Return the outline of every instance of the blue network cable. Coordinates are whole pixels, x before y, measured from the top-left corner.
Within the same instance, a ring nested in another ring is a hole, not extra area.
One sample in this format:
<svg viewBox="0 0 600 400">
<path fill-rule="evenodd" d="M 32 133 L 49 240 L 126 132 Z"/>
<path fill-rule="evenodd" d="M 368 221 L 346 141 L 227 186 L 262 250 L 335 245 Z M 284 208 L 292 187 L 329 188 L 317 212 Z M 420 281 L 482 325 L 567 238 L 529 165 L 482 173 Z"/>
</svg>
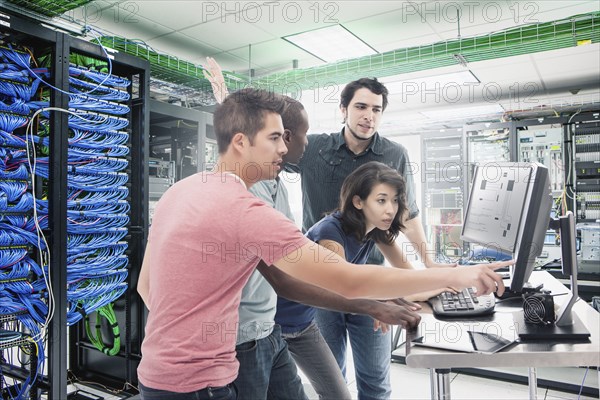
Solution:
<svg viewBox="0 0 600 400">
<path fill-rule="evenodd" d="M 11 203 L 15 203 L 19 201 L 25 194 L 29 188 L 29 184 L 27 180 L 15 179 L 8 180 L 0 181 L 0 192 L 2 196 L 6 197 L 6 201 Z"/>
<path fill-rule="evenodd" d="M 29 68 L 30 62 L 30 56 L 28 53 L 17 50 L 12 49 L 12 45 L 9 45 L 9 48 L 4 47 L 0 47 L 0 59 L 3 63 L 7 63 L 11 64 L 13 69 L 18 66 L 23 67 Z"/>
<path fill-rule="evenodd" d="M 68 252 L 76 253 L 99 248 L 106 247 L 120 243 L 121 240 L 124 239 L 128 232 L 126 228 L 121 228 L 108 232 L 103 232 L 88 234 L 69 234 L 67 238 L 68 244 Z"/>
<path fill-rule="evenodd" d="M 25 245 L 29 244 L 37 247 L 38 241 L 37 235 L 33 232 L 1 222 L 0 223 L 0 246 Z"/>
<path fill-rule="evenodd" d="M 128 101 L 130 97 L 129 93 L 123 90 L 106 87 L 98 87 L 91 83 L 86 82 L 71 76 L 69 77 L 70 89 L 73 93 L 90 95 L 98 99 L 109 101 Z"/>
<path fill-rule="evenodd" d="M 67 169 L 67 299 L 69 303 L 67 321 L 70 326 L 87 314 L 94 312 L 119 298 L 127 288 L 128 262 L 126 237 L 128 233 L 130 207 L 128 186 L 129 152 L 129 133 L 122 131 L 129 126 L 129 119 L 120 117 L 130 113 L 129 106 L 120 103 L 128 101 L 131 96 L 124 89 L 131 85 L 129 80 L 77 67 L 69 67 L 69 129 Z M 48 201 L 27 195 L 29 174 L 34 173 L 39 177 L 49 179 L 50 132 L 48 122 L 50 115 L 47 101 L 32 101 L 28 91 L 51 74 L 44 68 L 30 68 L 30 58 L 27 54 L 5 49 L 0 54 L 0 61 L 5 61 L 6 66 L 0 65 L 0 82 L 6 82 L 5 92 L 0 84 L 0 94 L 16 94 L 5 99 L 6 110 L 11 107 L 11 113 L 0 111 L 6 118 L 0 120 L 0 129 L 8 134 L 0 134 L 0 145 L 18 150 L 4 151 L 6 162 L 0 164 L 0 181 L 15 174 L 15 181 L 22 177 L 24 182 L 8 185 L 4 197 L 0 194 L 0 212 L 4 210 L 30 212 L 31 208 L 37 211 L 39 217 L 7 216 L 0 220 L 0 224 L 13 225 L 12 230 L 0 233 L 0 249 L 3 243 L 31 248 L 37 247 L 35 221 L 43 228 L 48 225 Z M 20 299 L 37 321 L 49 311 L 36 307 L 36 300 L 44 304 L 43 281 L 36 280 L 28 283 L 22 282 L 14 283 L 13 291 L 24 296 L 30 291 L 34 294 Z M 41 118 L 35 120 L 37 129 L 29 131 L 27 136 L 12 134 L 14 130 L 27 124 L 29 119 L 18 119 L 18 111 L 39 114 Z M 16 257 L 15 252 L 6 252 L 6 257 L 12 260 L 11 278 L 24 276 L 26 269 L 35 267 Z M 44 157 L 35 157 L 35 169 L 30 166 L 28 156 L 23 154 L 27 141 L 43 153 Z M 36 276 L 43 274 L 44 269 L 36 265 Z M 25 99 L 25 103 L 7 99 L 10 97 Z M 11 62 L 19 67 L 7 66 Z M 22 72 L 27 69 L 28 77 Z"/>
<path fill-rule="evenodd" d="M 82 279 L 86 279 L 95 276 L 102 278 L 108 275 L 111 270 L 118 269 L 122 270 L 127 267 L 128 260 L 126 256 L 121 256 L 113 260 L 94 257 L 93 259 L 86 259 L 79 261 L 78 260 L 69 262 L 69 282 L 76 282 Z"/>
<path fill-rule="evenodd" d="M 25 101 L 29 101 L 34 96 L 38 89 L 39 85 L 39 81 L 35 80 L 31 81 L 28 77 L 29 82 L 3 80 L 0 77 L 0 94 L 2 94 L 11 97 L 19 98 Z"/>
<path fill-rule="evenodd" d="M 10 83 L 30 84 L 31 80 L 27 71 L 25 70 L 21 70 L 17 67 L 11 64 L 4 63 L 0 65 L 0 80 L 4 81 L 8 81 Z"/>
<path fill-rule="evenodd" d="M 101 204 L 85 205 L 74 205 L 69 208 L 69 212 L 74 213 L 69 216 L 76 216 L 75 212 L 79 215 L 88 217 L 97 216 L 94 214 L 110 215 L 127 214 L 130 209 L 130 204 L 125 201 L 109 201 Z"/>
<path fill-rule="evenodd" d="M 19 260 L 13 263 L 9 264 L 4 264 L 0 269 L 0 280 L 8 280 L 28 277 L 32 272 L 40 276 L 42 275 L 42 271 L 38 264 L 33 260 L 25 253 Z"/>
<path fill-rule="evenodd" d="M 39 86 L 39 81 L 31 79 L 28 71 L 9 62 L 0 63 L 0 94 L 13 98 L 17 98 L 23 101 L 29 101 L 36 92 Z M 4 48 L 0 48 L 0 60 L 7 61 L 3 54 L 7 54 L 8 49 Z"/>
<path fill-rule="evenodd" d="M 25 147 L 25 141 L 21 138 L 13 134 L 12 134 L 0 129 L 0 146 L 23 148 Z"/>
<path fill-rule="evenodd" d="M 28 122 L 28 118 L 22 115 L 7 113 L 0 113 L 0 129 L 7 132 L 11 132 L 18 128 L 25 126 Z"/>
<path fill-rule="evenodd" d="M 88 81 L 99 84 L 103 86 L 107 86 L 117 88 L 126 88 L 130 85 L 130 81 L 128 79 L 96 71 L 89 70 L 81 67 L 69 66 L 69 75 L 76 78 L 83 80 Z"/>
<path fill-rule="evenodd" d="M 27 260 L 28 256 L 28 245 L 23 245 L 21 246 L 0 246 L 0 265 L 4 268 L 12 267 L 14 265 L 20 262 L 20 261 Z"/>
<path fill-rule="evenodd" d="M 29 221 L 29 216 L 25 214 L 21 213 L 5 212 L 0 211 L 0 222 L 4 222 L 8 224 L 22 228 L 27 230 L 28 225 Z"/>
<path fill-rule="evenodd" d="M 74 129 L 89 130 L 99 132 L 123 129 L 128 126 L 129 122 L 127 119 L 106 115 L 102 115 L 73 109 L 72 111 L 78 115 L 75 115 L 69 112 L 68 119 L 69 127 Z M 50 111 L 48 111 L 39 104 L 34 102 L 27 103 L 33 111 L 40 109 L 45 110 L 40 114 L 48 119 L 50 115 Z"/>
<path fill-rule="evenodd" d="M 96 148 L 101 149 L 125 145 L 129 139 L 129 134 L 124 132 L 107 130 L 101 131 L 96 131 L 73 129 L 72 132 L 73 133 L 72 144 L 79 147 Z"/>
<path fill-rule="evenodd" d="M 4 113 L 15 114 L 23 116 L 28 116 L 30 113 L 30 106 L 23 100 L 17 97 L 9 97 L 0 95 L 0 113 Z"/>
<path fill-rule="evenodd" d="M 20 159 L 22 161 L 26 160 L 26 149 L 18 148 L 14 148 L 0 147 L 0 165 L 5 167 L 9 167 L 17 164 Z"/>
<path fill-rule="evenodd" d="M 26 182 L 29 178 L 29 173 L 27 167 L 24 163 L 20 163 L 15 165 L 8 166 L 0 160 L 0 180 L 13 181 L 22 181 Z"/>
<path fill-rule="evenodd" d="M 9 268 L 4 267 L 0 269 L 0 286 L 3 281 L 12 281 L 22 279 L 27 279 L 31 271 L 26 268 L 21 268 L 17 267 Z"/>
<path fill-rule="evenodd" d="M 119 145 L 102 149 L 83 147 L 74 145 L 70 147 L 70 154 L 79 157 L 103 156 L 116 157 L 124 157 L 128 155 L 130 151 L 127 146 Z"/>
<path fill-rule="evenodd" d="M 49 271 L 47 266 L 41 267 L 31 256 L 38 246 L 46 247 L 39 239 L 34 223 L 33 212 L 36 206 L 30 187 L 31 177 L 28 165 L 27 145 L 25 140 L 13 132 L 30 122 L 31 109 L 27 102 L 33 98 L 39 87 L 39 81 L 31 79 L 28 69 L 30 54 L 0 47 L 0 314 L 16 314 L 17 322 L 5 323 L 3 327 L 11 326 L 16 331 L 28 332 L 37 350 L 38 364 L 39 368 L 33 380 L 29 378 L 23 382 L 18 392 L 12 391 L 8 395 L 26 399 L 31 384 L 44 368 L 44 338 L 40 326 L 47 323 L 49 299 L 45 280 L 41 278 Z M 47 225 L 47 216 L 40 216 L 41 225 Z"/>
<path fill-rule="evenodd" d="M 75 110 L 94 111 L 92 112 L 103 113 L 114 115 L 124 115 L 130 112 L 129 106 L 96 98 L 88 95 L 76 94 L 69 94 L 69 108 Z M 48 101 L 32 101 L 26 104 L 34 109 L 46 108 L 50 106 Z"/>
<path fill-rule="evenodd" d="M 68 222 L 70 222 L 67 227 L 67 233 L 78 234 L 94 233 L 100 230 L 105 230 L 109 231 L 122 228 L 129 223 L 129 217 L 125 215 L 123 216 L 116 216 L 113 218 L 80 219 L 74 220 L 76 219 L 67 218 Z"/>
<path fill-rule="evenodd" d="M 69 107 L 78 110 L 86 110 L 115 115 L 124 115 L 130 112 L 130 108 L 126 105 L 95 98 L 87 95 L 71 94 L 69 97 Z"/>
<path fill-rule="evenodd" d="M 11 44 L 8 44 L 8 48 L 0 47 L 0 60 L 5 61 L 9 61 L 17 65 L 26 69 L 34 79 L 40 81 L 47 86 L 62 93 L 69 94 L 61 89 L 54 86 L 42 79 L 44 69 L 37 69 L 35 70 L 30 67 L 30 55 L 26 53 L 14 50 Z M 92 71 L 87 71 L 90 73 L 81 73 L 82 69 L 75 68 L 74 73 L 78 73 L 85 78 L 97 83 L 97 86 L 102 86 L 106 81 L 113 86 L 117 86 L 121 87 L 127 80 L 122 80 L 124 78 L 112 77 L 112 63 L 111 59 L 102 44 L 101 47 L 107 58 L 109 70 L 108 74 Z M 98 81 L 101 77 L 102 79 Z"/>
<path fill-rule="evenodd" d="M 95 157 L 79 157 L 69 154 L 68 164 L 68 168 L 71 172 L 88 173 L 95 173 L 117 172 L 125 170 L 128 166 L 128 160 L 121 158 L 107 157 L 103 156 Z M 88 171 L 83 168 L 92 169 L 92 171 Z"/>
<path fill-rule="evenodd" d="M 68 173 L 68 184 L 70 188 L 85 190 L 93 192 L 112 190 L 118 187 L 126 184 L 129 178 L 128 174 L 117 172 L 107 171 L 109 172 L 100 172 L 95 174 L 73 173 Z M 47 160 L 42 161 L 38 161 L 39 163 L 36 167 L 36 174 L 47 179 L 49 178 L 49 172 Z M 77 171 L 77 167 L 71 167 L 71 169 Z"/>
<path fill-rule="evenodd" d="M 129 147 L 118 143 L 122 142 L 121 135 L 119 132 L 86 132 L 77 130 L 77 134 L 82 133 L 78 136 L 74 136 L 69 139 L 69 155 L 77 157 L 126 157 L 130 152 Z M 33 135 L 29 138 L 44 148 L 49 149 L 50 143 L 50 138 L 46 136 L 42 137 L 37 135 Z M 105 139 L 101 147 L 97 142 L 101 142 L 101 138 Z M 128 135 L 123 134 L 126 143 Z M 0 144 L 2 139 L 0 131 Z M 21 140 L 20 136 L 15 138 Z"/>
<path fill-rule="evenodd" d="M 82 190 L 77 189 L 73 190 L 69 190 L 67 207 L 70 207 L 82 205 L 94 205 L 111 201 L 116 202 L 126 200 L 129 195 L 129 191 L 127 187 L 123 186 L 119 186 L 105 191 L 99 191 L 93 192 L 89 191 L 85 192 Z"/>
</svg>

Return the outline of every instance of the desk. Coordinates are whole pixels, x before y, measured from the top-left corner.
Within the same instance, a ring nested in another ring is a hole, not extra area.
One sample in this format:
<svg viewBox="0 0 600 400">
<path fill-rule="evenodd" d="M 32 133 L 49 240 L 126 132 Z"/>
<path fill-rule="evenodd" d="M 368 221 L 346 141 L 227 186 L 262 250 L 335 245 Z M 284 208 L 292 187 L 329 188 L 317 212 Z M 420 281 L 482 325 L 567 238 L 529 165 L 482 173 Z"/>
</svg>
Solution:
<svg viewBox="0 0 600 400">
<path fill-rule="evenodd" d="M 416 331 L 406 332 L 406 364 L 410 367 L 431 369 L 431 381 L 432 399 L 450 399 L 449 373 L 451 368 L 460 367 L 529 367 L 530 399 L 537 399 L 536 367 L 587 366 L 600 366 L 600 314 L 583 301 L 578 301 L 572 309 L 591 333 L 590 343 L 530 342 L 516 344 L 500 352 L 493 354 L 463 353 L 427 348 L 411 345 L 411 340 L 420 334 Z M 505 306 L 501 302 L 496 305 L 496 314 L 477 321 L 501 329 L 503 336 L 513 334 L 517 337 L 515 329 L 510 323 L 514 307 Z M 555 295 L 568 292 L 566 287 L 545 271 L 534 271 L 529 281 L 533 284 L 544 283 L 544 289 L 550 290 Z M 443 321 L 436 320 L 431 313 L 423 312 L 420 327 L 430 331 L 434 327 L 443 327 L 445 323 L 457 325 L 461 320 Z M 555 296 L 555 304 L 562 305 L 567 296 Z M 490 330 L 489 333 L 499 333 Z"/>
</svg>

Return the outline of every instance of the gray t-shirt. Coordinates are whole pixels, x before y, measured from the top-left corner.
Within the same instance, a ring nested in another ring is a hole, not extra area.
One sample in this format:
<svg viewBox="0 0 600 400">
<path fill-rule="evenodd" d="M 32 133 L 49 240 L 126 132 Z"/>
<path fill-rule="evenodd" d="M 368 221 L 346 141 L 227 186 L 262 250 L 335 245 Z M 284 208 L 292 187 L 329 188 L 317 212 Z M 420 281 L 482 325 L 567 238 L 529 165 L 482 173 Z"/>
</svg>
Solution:
<svg viewBox="0 0 600 400">
<path fill-rule="evenodd" d="M 270 335 L 273 329 L 277 302 L 277 295 L 271 286 L 258 270 L 254 270 L 242 292 L 239 310 L 239 320 L 238 333 L 236 345 L 264 338 Z M 250 187 L 250 192 L 285 215 L 288 219 L 294 220 L 290 209 L 287 190 L 279 178 L 274 180 L 261 181 Z"/>
</svg>

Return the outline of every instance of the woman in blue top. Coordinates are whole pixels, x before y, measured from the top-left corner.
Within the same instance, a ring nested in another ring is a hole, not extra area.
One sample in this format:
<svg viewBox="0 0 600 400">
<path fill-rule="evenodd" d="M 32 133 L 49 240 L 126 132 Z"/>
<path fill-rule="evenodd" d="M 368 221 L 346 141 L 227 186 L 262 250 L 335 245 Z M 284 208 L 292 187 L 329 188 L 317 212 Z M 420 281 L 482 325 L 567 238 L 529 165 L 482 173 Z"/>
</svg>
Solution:
<svg viewBox="0 0 600 400">
<path fill-rule="evenodd" d="M 396 267 L 412 268 L 405 259 L 395 241 L 403 226 L 402 219 L 407 209 L 405 199 L 405 182 L 401 175 L 395 170 L 379 162 L 370 162 L 358 168 L 346 178 L 341 188 L 339 209 L 321 220 L 308 231 L 307 235 L 310 239 L 335 252 L 350 262 L 357 264 L 365 264 L 372 249 L 377 246 L 392 265 Z M 391 339 L 386 329 L 380 330 L 376 329 L 378 324 L 369 316 L 350 314 L 318 309 L 316 313 L 317 324 L 345 377 L 346 371 L 347 339 L 349 336 L 356 372 L 356 381 L 359 399 L 388 399 L 392 396 L 389 375 L 391 347 Z"/>
<path fill-rule="evenodd" d="M 316 223 L 306 234 L 308 238 L 333 251 L 351 263 L 365 264 L 371 250 L 377 246 L 392 267 L 412 269 L 395 240 L 403 227 L 403 219 L 407 213 L 404 179 L 397 171 L 379 162 L 369 162 L 359 167 L 346 177 L 342 185 L 338 210 Z M 344 376 L 346 372 L 347 337 L 349 337 L 353 355 L 359 400 L 374 399 L 388 399 L 392 396 L 389 375 L 391 352 L 391 340 L 388 327 L 368 316 L 313 308 L 279 297 L 277 307 L 276 322 L 281 325 L 286 341 L 301 339 L 311 345 L 311 349 L 324 338 Z M 439 279 L 440 289 L 413 295 L 411 300 L 423 300 L 453 288 L 444 287 L 446 279 Z M 323 383 L 333 381 L 331 371 L 321 367 Z M 312 352 L 313 358 L 320 357 L 321 364 L 325 363 L 325 354 Z M 404 304 L 415 305 L 402 299 L 397 299 Z M 320 398 L 329 398 L 326 393 Z M 318 328 L 314 323 L 315 318 Z"/>
<path fill-rule="evenodd" d="M 377 246 L 393 266 L 411 268 L 394 241 L 403 227 L 402 218 L 407 211 L 404 179 L 397 171 L 379 162 L 369 162 L 354 170 L 343 182 L 338 210 L 320 220 L 306 234 L 308 238 L 333 251 L 350 262 L 357 264 L 365 264 L 372 249 Z M 345 378 L 346 370 L 347 332 L 350 338 L 356 373 L 356 380 L 359 399 L 389 399 L 391 395 L 389 374 L 391 351 L 391 340 L 388 327 L 374 320 L 370 316 L 338 312 L 314 308 L 279 297 L 277 307 L 276 322 L 281 325 L 286 341 L 308 337 L 308 343 L 315 347 L 315 340 L 320 341 L 319 329 Z M 321 368 L 324 382 L 335 382 L 332 370 Z M 327 360 L 326 354 L 321 353 L 321 359 Z M 314 325 L 315 318 L 318 326 Z"/>
<path fill-rule="evenodd" d="M 378 322 L 368 315 L 325 311 L 280 297 L 277 303 L 276 323 L 281 326 L 282 334 L 297 365 L 304 371 L 310 371 L 310 381 L 321 399 L 333 399 L 340 400 L 350 398 L 342 394 L 347 387 L 340 371 L 345 376 L 346 331 L 350 332 L 356 368 L 359 399 L 382 399 L 390 397 L 389 371 L 391 352 L 391 340 L 387 325 Z M 405 198 L 405 183 L 403 177 L 395 170 L 379 162 L 370 162 L 358 168 L 345 179 L 341 189 L 339 210 L 317 222 L 306 234 L 311 240 L 329 248 L 350 262 L 357 264 L 365 264 L 373 248 L 377 245 L 394 266 L 412 267 L 404 261 L 399 248 L 394 242 L 403 225 L 400 217 L 408 213 Z M 414 310 L 421 308 L 415 304 L 398 299 L 398 303 Z M 317 315 L 321 315 L 324 322 L 319 322 Z"/>
</svg>

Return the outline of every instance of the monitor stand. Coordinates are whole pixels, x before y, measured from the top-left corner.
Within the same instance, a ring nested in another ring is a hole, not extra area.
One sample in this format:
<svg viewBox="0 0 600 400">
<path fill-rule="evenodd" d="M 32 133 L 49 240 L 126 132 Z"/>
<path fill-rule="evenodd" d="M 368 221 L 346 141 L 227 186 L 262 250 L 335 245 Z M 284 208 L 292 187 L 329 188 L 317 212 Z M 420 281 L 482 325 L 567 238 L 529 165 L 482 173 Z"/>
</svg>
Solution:
<svg viewBox="0 0 600 400">
<path fill-rule="evenodd" d="M 550 221 L 550 229 L 555 229 L 559 231 L 561 242 L 561 250 L 562 256 L 561 261 L 563 274 L 570 276 L 571 289 L 569 292 L 569 299 L 556 313 L 556 319 L 555 323 L 546 325 L 530 323 L 526 323 L 522 312 L 515 314 L 515 322 L 517 331 L 521 340 L 589 340 L 590 333 L 581 321 L 572 311 L 574 305 L 578 298 L 576 251 L 575 238 L 575 226 L 573 213 L 569 210 L 565 215 Z"/>
<path fill-rule="evenodd" d="M 523 310 L 515 313 L 513 317 L 516 329 L 520 339 L 524 341 L 539 340 L 570 341 L 588 341 L 590 336 L 589 332 L 585 326 L 577 316 L 574 316 L 572 325 L 562 326 L 555 324 L 544 325 L 525 322 Z"/>
</svg>

